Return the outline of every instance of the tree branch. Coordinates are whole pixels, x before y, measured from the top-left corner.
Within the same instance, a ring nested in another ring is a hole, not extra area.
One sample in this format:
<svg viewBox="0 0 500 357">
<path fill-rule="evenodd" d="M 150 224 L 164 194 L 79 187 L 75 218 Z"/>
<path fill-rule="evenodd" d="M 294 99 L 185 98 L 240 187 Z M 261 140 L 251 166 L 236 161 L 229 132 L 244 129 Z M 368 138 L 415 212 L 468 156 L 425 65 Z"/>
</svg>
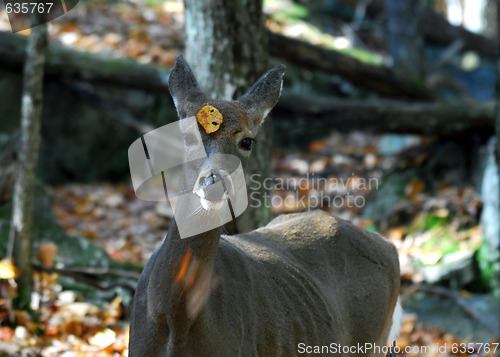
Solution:
<svg viewBox="0 0 500 357">
<path fill-rule="evenodd" d="M 396 97 L 403 97 L 425 99 L 431 99 L 430 93 L 421 85 L 405 81 L 397 77 L 390 69 L 383 66 L 375 66 L 364 63 L 350 56 L 305 42 L 268 31 L 269 39 L 269 49 L 272 56 L 285 59 L 290 62 L 300 66 L 311 68 L 342 76 L 354 84 L 375 90 L 383 94 Z"/>
<path fill-rule="evenodd" d="M 305 126 L 320 129 L 334 128 L 340 131 L 358 130 L 382 133 L 408 133 L 435 136 L 449 136 L 471 131 L 482 133 L 489 136 L 493 135 L 496 101 L 469 103 L 413 103 L 391 100 L 353 100 L 302 94 L 297 94 L 284 92 L 274 111 L 274 116 L 297 122 L 307 119 Z"/>
<path fill-rule="evenodd" d="M 462 298 L 457 291 L 451 290 L 441 286 L 429 285 L 418 285 L 415 290 L 438 295 L 453 300 L 457 305 L 461 307 L 464 312 L 472 318 L 476 320 L 485 327 L 496 336 L 500 336 L 500 330 L 483 317 L 467 303 L 466 299 Z"/>
<path fill-rule="evenodd" d="M 442 16 L 428 9 L 427 9 L 422 17 L 422 29 L 427 42 L 445 46 L 449 45 L 458 39 L 461 39 L 464 43 L 464 50 L 468 50 L 475 51 L 483 55 L 491 57 L 496 57 L 498 53 L 498 49 L 494 40 L 471 32 L 459 26 L 453 26 Z"/>
<path fill-rule="evenodd" d="M 350 56 L 301 41 L 272 33 L 268 31 L 270 54 L 276 57 L 285 59 L 295 64 L 343 76 L 351 82 L 380 92 L 389 96 L 427 99 L 431 97 L 424 88 L 397 78 L 389 68 L 366 64 Z M 81 80 L 89 82 L 103 83 L 132 88 L 136 88 L 161 93 L 168 93 L 167 81 L 169 68 L 139 64 L 132 60 L 120 59 L 111 59 L 87 52 L 80 51 L 49 43 L 46 64 L 46 75 L 56 77 L 62 80 Z M 17 70 L 21 69 L 25 59 L 24 49 L 26 44 L 26 37 L 5 32 L 0 32 L 0 64 Z"/>
<path fill-rule="evenodd" d="M 45 72 L 47 76 L 53 76 L 59 79 L 80 80 L 91 82 L 112 84 L 118 86 L 143 89 L 160 93 L 168 93 L 167 81 L 168 77 L 168 68 L 152 65 L 139 64 L 133 60 L 121 59 L 111 59 L 87 52 L 79 51 L 54 44 L 49 42 L 47 53 Z M 21 71 L 25 58 L 26 37 L 18 35 L 0 31 L 0 66 L 7 66 Z"/>
<path fill-rule="evenodd" d="M 110 290 L 117 287 L 122 287 L 134 292 L 135 288 L 129 284 L 121 282 L 117 282 L 105 285 L 102 285 L 87 276 L 111 275 L 134 280 L 136 282 L 139 280 L 140 274 L 132 272 L 122 271 L 114 269 L 100 268 L 78 267 L 50 268 L 37 264 L 33 264 L 34 270 L 50 273 L 55 273 L 70 277 L 100 290 Z"/>
<path fill-rule="evenodd" d="M 140 136 L 155 129 L 153 126 L 146 123 L 141 122 L 134 117 L 127 109 L 104 98 L 96 92 L 89 86 L 84 85 L 67 81 L 58 82 L 59 84 L 81 98 L 86 103 L 106 116 L 123 124 L 137 131 Z"/>
<path fill-rule="evenodd" d="M 435 12 L 431 9 L 427 8 L 424 12 L 421 25 L 426 42 L 445 46 L 449 45 L 455 41 L 461 39 L 464 43 L 464 49 L 475 51 L 485 56 L 496 57 L 498 53 L 497 45 L 494 39 L 483 36 L 469 31 L 460 26 L 455 26 L 449 23 L 447 19 L 441 15 Z M 385 11 L 385 5 L 384 0 L 373 0 L 367 8 L 367 12 L 371 17 L 375 17 Z"/>
</svg>

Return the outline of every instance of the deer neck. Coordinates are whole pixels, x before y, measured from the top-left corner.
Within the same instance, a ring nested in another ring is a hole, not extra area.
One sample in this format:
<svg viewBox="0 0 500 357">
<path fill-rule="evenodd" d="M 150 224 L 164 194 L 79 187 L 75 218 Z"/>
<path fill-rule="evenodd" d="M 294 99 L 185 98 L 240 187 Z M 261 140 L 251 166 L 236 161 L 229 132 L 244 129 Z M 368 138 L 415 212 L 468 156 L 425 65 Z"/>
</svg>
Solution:
<svg viewBox="0 0 500 357">
<path fill-rule="evenodd" d="M 182 261 L 186 261 L 187 257 L 191 256 L 191 259 L 205 265 L 212 265 L 222 231 L 222 227 L 218 227 L 191 237 L 181 239 L 175 218 L 174 217 L 171 224 L 164 243 L 165 248 L 165 252 L 171 259 L 173 263 L 177 260 Z M 178 275 L 174 265 L 171 268 L 174 275 Z"/>
<path fill-rule="evenodd" d="M 150 311 L 151 315 L 161 318 L 166 317 L 168 322 L 181 321 L 192 322 L 200 312 L 214 285 L 213 268 L 216 253 L 223 227 L 218 227 L 209 231 L 187 238 L 181 238 L 175 219 L 173 219 L 166 237 L 161 246 L 155 254 L 154 261 L 151 268 L 150 279 L 148 286 L 148 307 L 155 311 Z"/>
</svg>

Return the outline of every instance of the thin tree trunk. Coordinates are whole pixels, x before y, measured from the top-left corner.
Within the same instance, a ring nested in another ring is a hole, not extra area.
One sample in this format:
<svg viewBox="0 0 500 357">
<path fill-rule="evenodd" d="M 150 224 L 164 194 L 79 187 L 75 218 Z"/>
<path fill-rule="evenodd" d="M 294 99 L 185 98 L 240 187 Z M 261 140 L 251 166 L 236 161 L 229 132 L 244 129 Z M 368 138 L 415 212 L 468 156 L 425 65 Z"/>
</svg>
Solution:
<svg viewBox="0 0 500 357">
<path fill-rule="evenodd" d="M 36 163 L 38 158 L 40 137 L 40 121 L 42 110 L 44 65 L 47 42 L 47 28 L 45 24 L 33 28 L 28 43 L 24 72 L 21 114 L 21 136 L 18 172 L 14 188 L 11 238 L 14 243 L 14 257 L 15 263 L 19 270 L 17 306 L 26 307 L 30 300 L 32 288 L 32 264 L 31 260 L 33 201 Z"/>
<path fill-rule="evenodd" d="M 423 38 L 421 28 L 421 18 L 424 8 L 422 0 L 405 1 L 397 0 L 385 0 L 388 25 L 388 32 L 389 48 L 394 64 L 395 70 L 399 72 L 402 78 L 418 79 L 421 80 L 424 74 L 424 53 Z"/>
<path fill-rule="evenodd" d="M 486 0 L 486 3 L 483 9 L 483 14 L 486 23 L 484 28 L 481 31 L 484 36 L 491 38 L 495 38 L 497 35 L 499 30 L 498 29 L 499 24 L 498 22 L 496 9 L 498 0 Z"/>
<path fill-rule="evenodd" d="M 241 95 L 268 69 L 267 38 L 263 22 L 262 0 L 185 0 L 186 36 L 186 57 L 197 78 L 200 85 L 207 95 L 215 98 L 228 99 L 236 98 Z M 260 130 L 250 163 L 246 171 L 248 193 L 262 200 L 268 193 L 264 185 L 252 184 L 258 176 L 259 181 L 270 175 L 271 129 L 269 118 Z M 271 217 L 270 204 L 261 204 L 256 207 L 249 206 L 243 215 L 238 218 L 236 224 L 236 232 L 242 232 L 252 230 L 268 222 Z M 259 174 L 252 179 L 252 174 Z"/>
<path fill-rule="evenodd" d="M 496 148 L 495 152 L 497 168 L 499 170 L 498 177 L 500 177 L 500 58 L 497 56 L 497 86 L 496 91 L 497 89 L 496 97 L 497 95 L 496 120 Z M 497 5 L 496 9 L 497 17 L 496 19 L 497 23 L 497 51 L 500 51 L 500 0 L 497 0 Z M 496 208 L 500 211 L 500 205 Z M 500 230 L 498 233 L 500 240 Z M 500 196 L 497 201 L 500 202 Z M 498 248 L 500 252 L 500 244 Z"/>
</svg>

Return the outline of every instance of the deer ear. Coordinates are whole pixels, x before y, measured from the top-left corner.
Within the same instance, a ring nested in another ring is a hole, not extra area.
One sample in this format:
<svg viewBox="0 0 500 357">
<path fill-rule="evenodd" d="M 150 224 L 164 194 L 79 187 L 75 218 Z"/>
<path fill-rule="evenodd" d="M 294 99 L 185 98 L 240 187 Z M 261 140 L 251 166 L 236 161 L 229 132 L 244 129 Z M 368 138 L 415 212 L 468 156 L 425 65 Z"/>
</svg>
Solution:
<svg viewBox="0 0 500 357">
<path fill-rule="evenodd" d="M 266 73 L 252 86 L 248 92 L 238 99 L 238 101 L 250 119 L 254 128 L 256 128 L 262 124 L 265 118 L 278 101 L 282 89 L 285 66 L 281 64 L 273 68 Z"/>
<path fill-rule="evenodd" d="M 182 55 L 181 55 L 176 58 L 174 66 L 171 70 L 168 81 L 168 86 L 180 119 L 183 119 L 190 116 L 196 115 L 195 110 L 198 109 L 201 104 L 206 101 L 206 96 L 201 90 L 192 71 Z"/>
</svg>

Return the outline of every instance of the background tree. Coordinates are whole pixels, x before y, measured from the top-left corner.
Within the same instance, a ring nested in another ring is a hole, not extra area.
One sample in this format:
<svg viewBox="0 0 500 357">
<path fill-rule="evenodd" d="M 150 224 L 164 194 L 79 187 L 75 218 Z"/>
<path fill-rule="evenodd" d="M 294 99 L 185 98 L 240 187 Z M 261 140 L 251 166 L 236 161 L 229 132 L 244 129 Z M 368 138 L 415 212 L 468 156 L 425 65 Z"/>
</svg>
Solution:
<svg viewBox="0 0 500 357">
<path fill-rule="evenodd" d="M 497 57 L 497 72 L 496 95 L 497 99 L 496 108 L 496 148 L 495 153 L 497 168 L 499 171 L 499 178 L 500 176 L 500 57 Z M 497 33 L 497 51 L 500 51 L 500 0 L 497 0 L 497 5 L 496 9 L 497 17 L 496 25 Z M 497 201 L 500 202 L 500 196 Z M 498 233 L 500 239 L 500 230 Z M 500 205 L 498 209 L 500 212 Z M 499 248 L 500 251 L 500 245 Z"/>
<path fill-rule="evenodd" d="M 215 98 L 229 99 L 236 98 L 241 95 L 268 69 L 267 38 L 263 22 L 262 0 L 185 0 L 186 57 L 196 76 L 201 86 L 208 96 Z M 259 132 L 250 163 L 246 171 L 249 195 L 253 192 L 258 191 L 258 197 L 262 199 L 267 191 L 262 187 L 258 190 L 251 183 L 250 176 L 258 172 L 260 179 L 270 176 L 270 157 L 272 142 L 270 121 L 268 119 Z M 249 206 L 245 213 L 237 219 L 236 228 L 238 232 L 249 231 L 267 223 L 271 217 L 270 204 L 264 204 L 259 207 Z"/>
<path fill-rule="evenodd" d="M 33 225 L 33 207 L 35 176 L 35 171 L 38 158 L 40 138 L 40 120 L 42 112 L 44 65 L 47 45 L 47 26 L 43 24 L 32 29 L 28 42 L 24 70 L 21 112 L 21 126 L 18 171 L 14 187 L 12 218 L 10 240 L 14 245 L 14 261 L 19 270 L 17 306 L 23 307 L 30 302 L 32 287 L 32 264 L 31 260 Z"/>
<path fill-rule="evenodd" d="M 421 19 L 425 3 L 421 0 L 410 1 L 390 0 L 385 0 L 388 25 L 388 37 L 390 54 L 393 60 L 394 68 L 401 76 L 419 80 L 421 83 L 424 73 L 424 43 L 421 28 Z"/>
</svg>

